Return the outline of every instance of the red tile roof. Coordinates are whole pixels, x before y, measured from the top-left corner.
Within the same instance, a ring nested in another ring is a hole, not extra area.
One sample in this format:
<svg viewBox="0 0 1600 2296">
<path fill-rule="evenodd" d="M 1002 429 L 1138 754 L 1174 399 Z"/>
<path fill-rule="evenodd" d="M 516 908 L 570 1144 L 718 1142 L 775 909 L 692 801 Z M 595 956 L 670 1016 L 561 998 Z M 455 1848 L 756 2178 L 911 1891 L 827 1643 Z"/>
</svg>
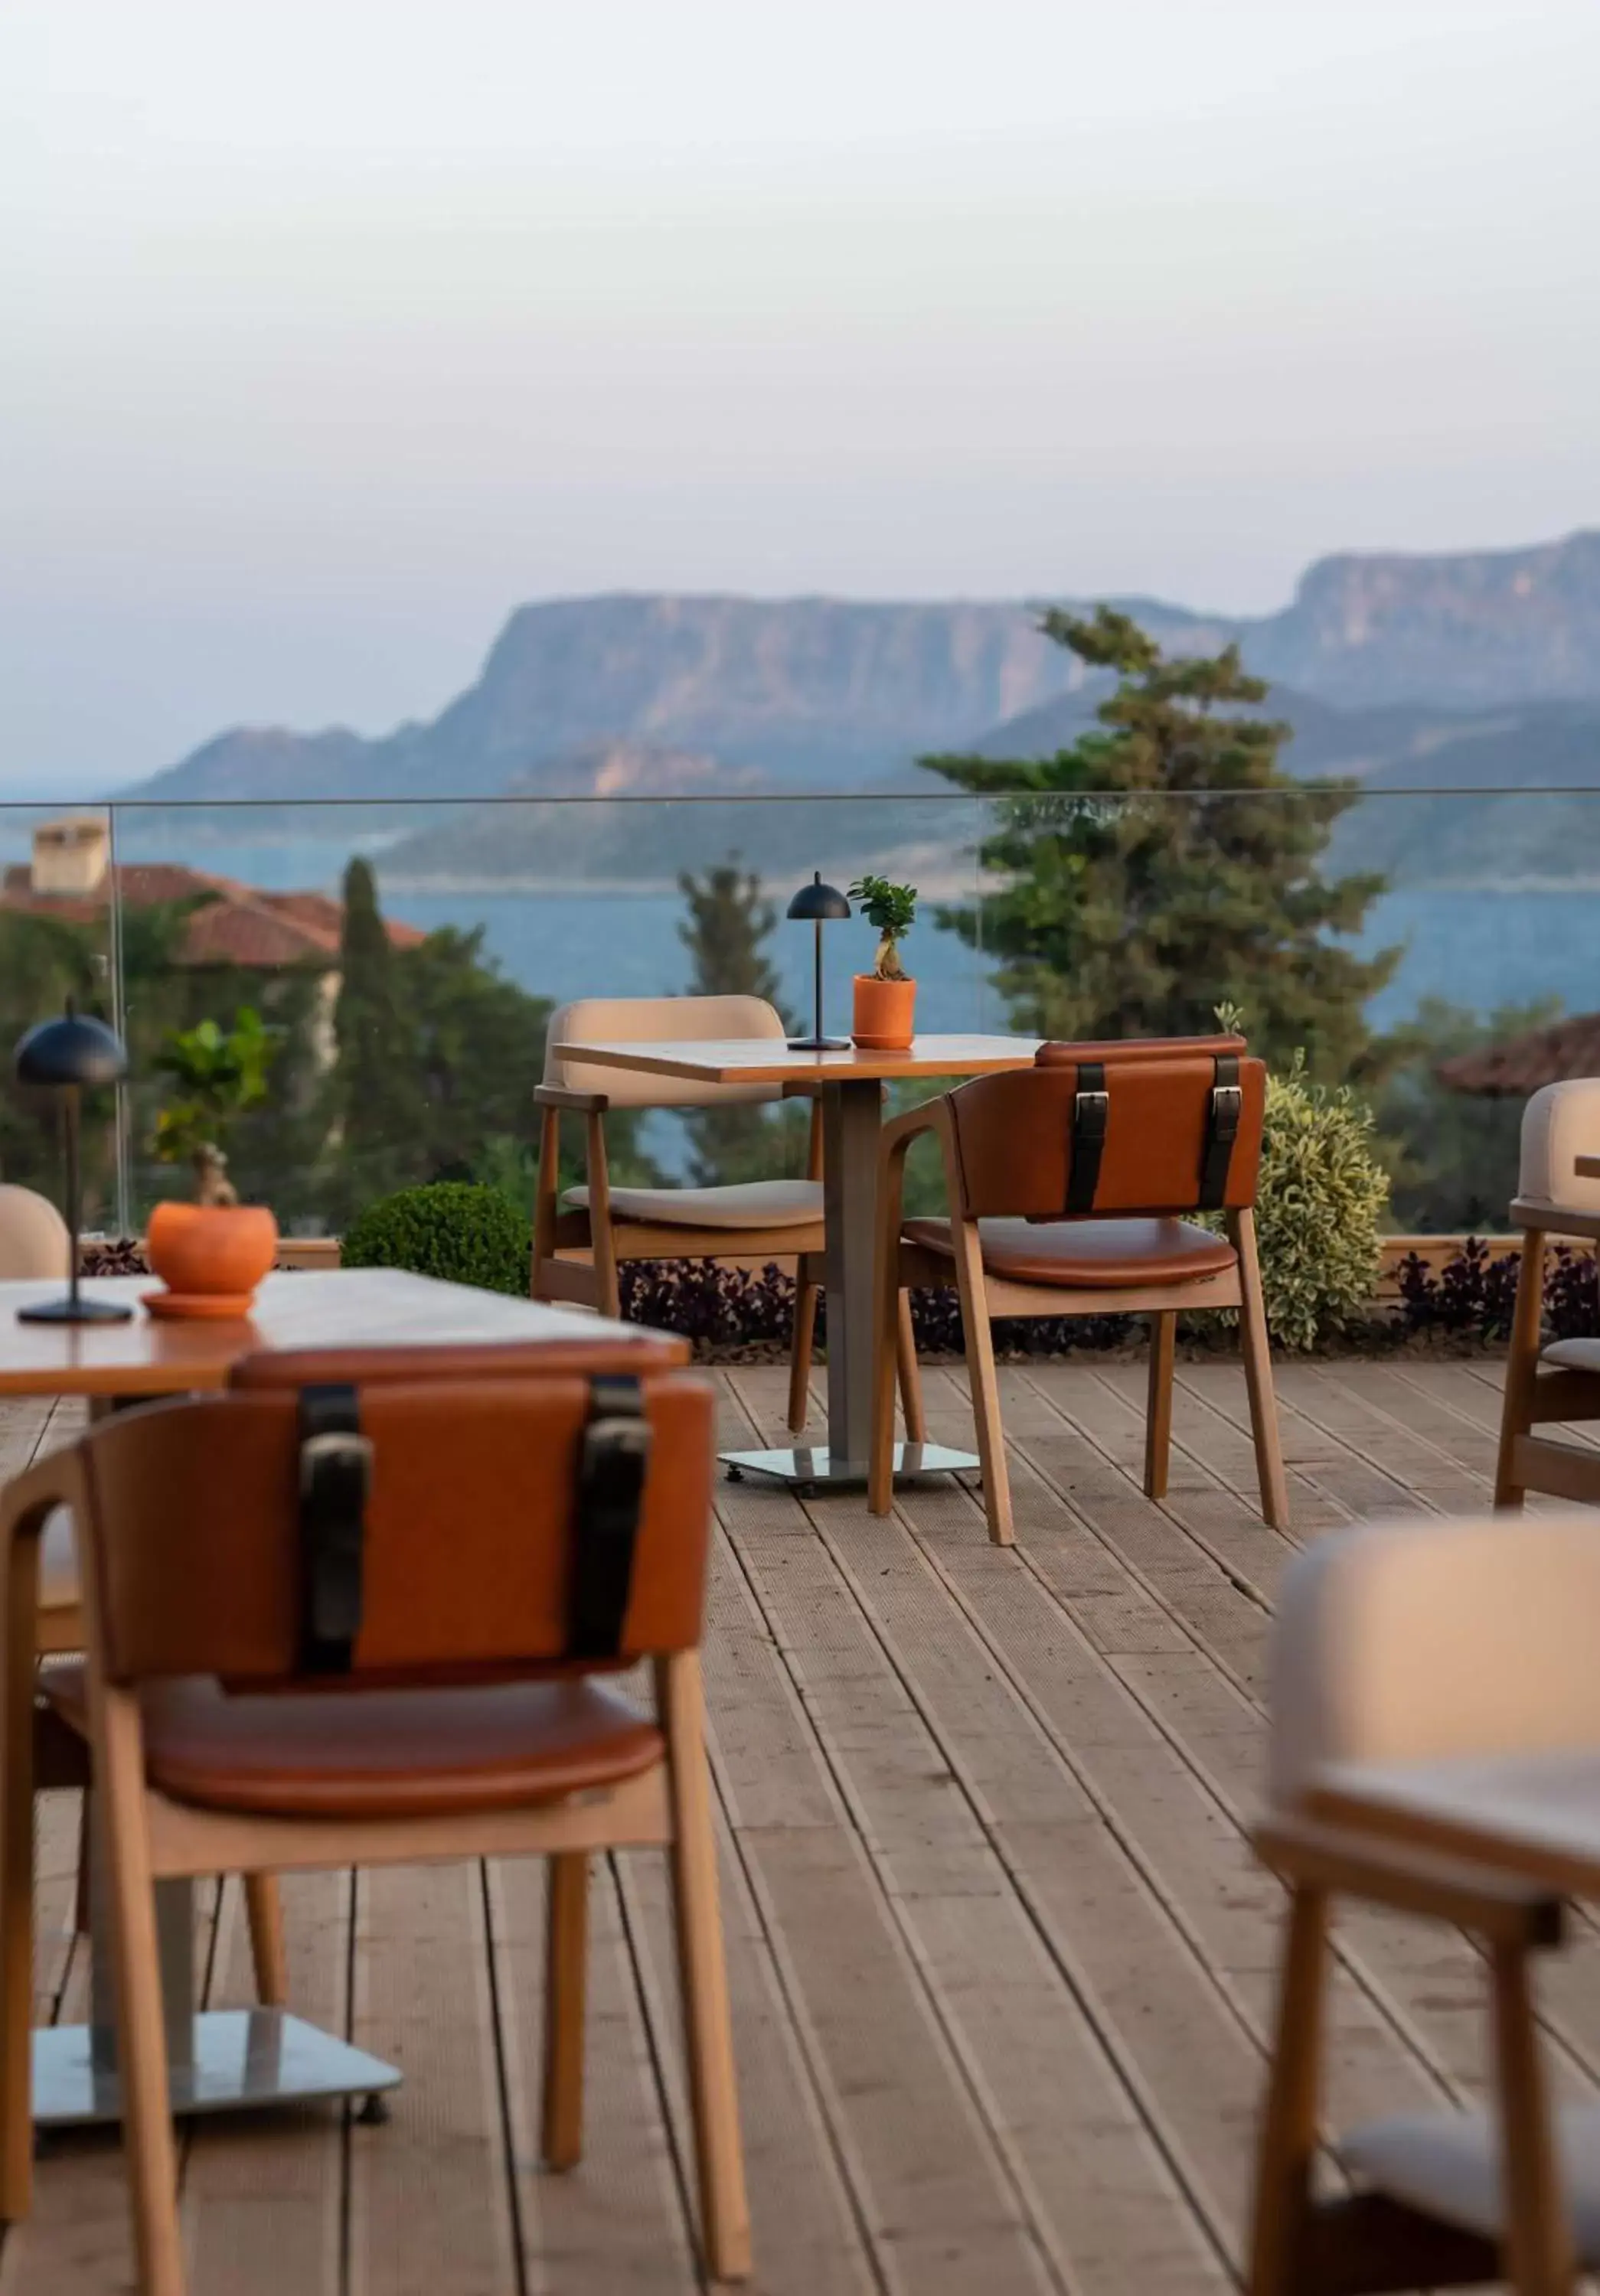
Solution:
<svg viewBox="0 0 1600 2296">
<path fill-rule="evenodd" d="M 232 964 L 260 969 L 308 965 L 325 972 L 337 966 L 344 910 L 339 900 L 319 892 L 273 892 L 255 889 L 232 879 L 173 864 L 119 865 L 115 879 L 124 902 L 135 907 L 194 898 L 198 902 L 187 922 L 183 962 L 196 966 Z M 53 895 L 36 892 L 27 865 L 7 867 L 0 882 L 0 906 L 89 924 L 106 915 L 111 881 L 94 895 Z M 391 920 L 387 926 L 390 944 L 398 948 L 414 947 L 426 937 L 420 929 Z"/>
<path fill-rule="evenodd" d="M 1478 1095 L 1527 1097 L 1548 1083 L 1600 1075 L 1600 1013 L 1571 1016 L 1495 1045 L 1455 1055 L 1439 1063 L 1435 1071 L 1440 1081 L 1452 1090 Z"/>
</svg>

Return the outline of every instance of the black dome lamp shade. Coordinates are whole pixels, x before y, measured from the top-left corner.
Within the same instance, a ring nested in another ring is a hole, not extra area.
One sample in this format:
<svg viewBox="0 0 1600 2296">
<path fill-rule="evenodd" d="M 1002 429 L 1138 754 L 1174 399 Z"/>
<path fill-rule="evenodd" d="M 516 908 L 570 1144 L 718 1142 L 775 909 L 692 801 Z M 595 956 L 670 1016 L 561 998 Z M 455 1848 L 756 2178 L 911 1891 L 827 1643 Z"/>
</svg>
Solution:
<svg viewBox="0 0 1600 2296">
<path fill-rule="evenodd" d="M 787 1039 L 789 1050 L 818 1052 L 849 1049 L 850 1039 L 826 1037 L 823 1032 L 823 989 L 822 930 L 825 922 L 848 920 L 852 913 L 847 897 L 832 885 L 825 884 L 817 870 L 811 883 L 801 888 L 791 900 L 786 914 L 791 920 L 813 922 L 815 936 L 814 974 L 814 1031 L 810 1037 Z"/>
<path fill-rule="evenodd" d="M 65 1298 L 19 1309 L 19 1321 L 56 1323 L 98 1323 L 127 1321 L 133 1311 L 124 1305 L 82 1297 L 79 1286 L 79 1234 L 81 1210 L 79 1140 L 81 1092 L 85 1087 L 115 1084 L 127 1073 L 127 1055 L 122 1043 L 110 1027 L 90 1016 L 79 1014 L 70 998 L 63 1016 L 35 1025 L 17 1045 L 14 1072 L 21 1086 L 57 1093 L 61 1097 L 66 1165 L 67 1221 L 70 1232 L 70 1288 Z"/>
</svg>

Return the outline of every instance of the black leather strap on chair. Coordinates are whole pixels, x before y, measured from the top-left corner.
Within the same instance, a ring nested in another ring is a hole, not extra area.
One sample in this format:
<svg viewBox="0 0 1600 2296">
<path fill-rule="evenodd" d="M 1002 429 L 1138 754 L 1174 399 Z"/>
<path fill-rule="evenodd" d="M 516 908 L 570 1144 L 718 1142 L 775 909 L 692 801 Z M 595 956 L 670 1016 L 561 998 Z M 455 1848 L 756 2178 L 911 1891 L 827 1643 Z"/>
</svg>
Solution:
<svg viewBox="0 0 1600 2296">
<path fill-rule="evenodd" d="M 617 1374 L 591 1380 L 589 1415 L 582 1435 L 568 1626 L 568 1654 L 574 1658 L 615 1657 L 620 1652 L 630 1594 L 635 1548 L 652 1439 L 637 1377 Z"/>
<path fill-rule="evenodd" d="M 1108 1128 L 1109 1103 L 1104 1063 L 1081 1062 L 1078 1066 L 1072 1111 L 1071 1143 L 1065 1211 L 1071 1215 L 1093 1211 Z"/>
<path fill-rule="evenodd" d="M 1209 1210 L 1221 1208 L 1225 1202 L 1231 1159 L 1242 1120 L 1243 1094 L 1239 1079 L 1239 1062 L 1236 1054 L 1216 1055 L 1201 1170 L 1197 1208 Z"/>
<path fill-rule="evenodd" d="M 299 1395 L 299 1515 L 302 1568 L 301 1667 L 308 1673 L 348 1673 L 363 1615 L 363 1559 L 365 1507 L 371 1480 L 372 1445 L 360 1431 L 358 1394 L 352 1385 L 326 1385 L 304 1388 Z"/>
</svg>

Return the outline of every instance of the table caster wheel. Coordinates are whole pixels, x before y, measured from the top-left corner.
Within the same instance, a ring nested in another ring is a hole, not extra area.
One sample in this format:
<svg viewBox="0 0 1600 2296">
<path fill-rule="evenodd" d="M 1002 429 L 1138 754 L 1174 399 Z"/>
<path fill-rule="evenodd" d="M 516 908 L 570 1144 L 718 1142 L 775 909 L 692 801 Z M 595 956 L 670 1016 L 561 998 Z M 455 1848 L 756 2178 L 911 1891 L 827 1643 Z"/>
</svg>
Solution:
<svg viewBox="0 0 1600 2296">
<path fill-rule="evenodd" d="M 803 1500 L 808 1500 L 815 1497 L 816 1494 L 816 1488 L 814 1482 L 808 1481 L 796 1484 L 797 1495 Z"/>
<path fill-rule="evenodd" d="M 355 2115 L 357 2124 L 365 2127 L 380 2127 L 387 2125 L 392 2118 L 391 2108 L 386 2096 L 380 2093 L 373 2093 L 367 2095 Z"/>
<path fill-rule="evenodd" d="M 736 1464 L 729 1464 L 726 1470 L 726 1480 L 732 1484 L 744 1481 L 743 1470 Z"/>
</svg>

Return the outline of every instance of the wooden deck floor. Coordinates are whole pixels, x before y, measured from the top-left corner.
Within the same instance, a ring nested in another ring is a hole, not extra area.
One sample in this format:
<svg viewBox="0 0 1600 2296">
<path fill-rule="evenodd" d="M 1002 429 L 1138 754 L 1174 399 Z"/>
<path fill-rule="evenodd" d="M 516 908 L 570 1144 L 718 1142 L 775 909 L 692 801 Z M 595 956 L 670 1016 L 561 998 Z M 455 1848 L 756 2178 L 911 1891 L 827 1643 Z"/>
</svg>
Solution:
<svg viewBox="0 0 1600 2296">
<path fill-rule="evenodd" d="M 707 1653 L 729 1953 L 759 2289 L 784 2296 L 1002 2296 L 1039 2289 L 1087 2296 L 1199 2296 L 1235 2284 L 1278 1912 L 1276 1886 L 1254 1868 L 1241 1837 L 1262 1769 L 1264 1648 L 1276 1578 L 1292 1548 L 1256 1517 L 1242 1376 L 1227 1364 L 1183 1368 L 1170 1496 L 1156 1506 L 1139 1492 L 1142 1366 L 1045 1365 L 1004 1374 L 1019 1544 L 992 1550 L 972 1496 L 953 1484 L 907 1493 L 896 1518 L 876 1522 L 859 1499 L 724 1485 Z M 185 2150 L 184 2199 L 195 2296 L 505 2296 L 507 2291 L 679 2292 L 698 2287 L 661 1861 L 644 1854 L 601 1863 L 596 1879 L 587 2158 L 570 2177 L 542 2176 L 535 2150 L 543 1875 L 537 1867 L 476 1866 L 287 1882 L 295 2005 L 405 2067 L 392 2124 L 373 2130 L 324 2113 L 197 2127 Z M 1299 1540 L 1356 1516 L 1481 1505 L 1499 1400 L 1492 1366 L 1282 1365 L 1279 1389 Z M 1478 2091 L 1483 2066 L 1481 1967 L 1461 1938 L 1369 1912 L 1345 1919 L 1333 2023 L 1333 2111 L 1340 2117 Z M 0 2252 L 0 2296 L 110 2296 L 131 2277 L 123 2182 L 113 2139 L 65 2139 L 41 2163 L 35 2214 Z M 42 1811 L 40 2018 L 81 2015 L 84 1973 L 68 1931 L 76 1813 L 56 1796 Z M 1544 1988 L 1562 2079 L 1590 2092 L 1600 2083 L 1600 1933 L 1586 1928 Z M 206 1906 L 205 1984 L 215 2005 L 250 1999 L 242 1908 L 232 1887 Z M 726 1436 L 776 1438 L 784 1377 L 762 1369 L 725 1378 Z M 964 1441 L 968 1414 L 957 1374 L 928 1375 L 933 1435 Z M 45 1415 L 14 1406 L 0 1423 L 0 1472 L 27 1457 Z"/>
</svg>

